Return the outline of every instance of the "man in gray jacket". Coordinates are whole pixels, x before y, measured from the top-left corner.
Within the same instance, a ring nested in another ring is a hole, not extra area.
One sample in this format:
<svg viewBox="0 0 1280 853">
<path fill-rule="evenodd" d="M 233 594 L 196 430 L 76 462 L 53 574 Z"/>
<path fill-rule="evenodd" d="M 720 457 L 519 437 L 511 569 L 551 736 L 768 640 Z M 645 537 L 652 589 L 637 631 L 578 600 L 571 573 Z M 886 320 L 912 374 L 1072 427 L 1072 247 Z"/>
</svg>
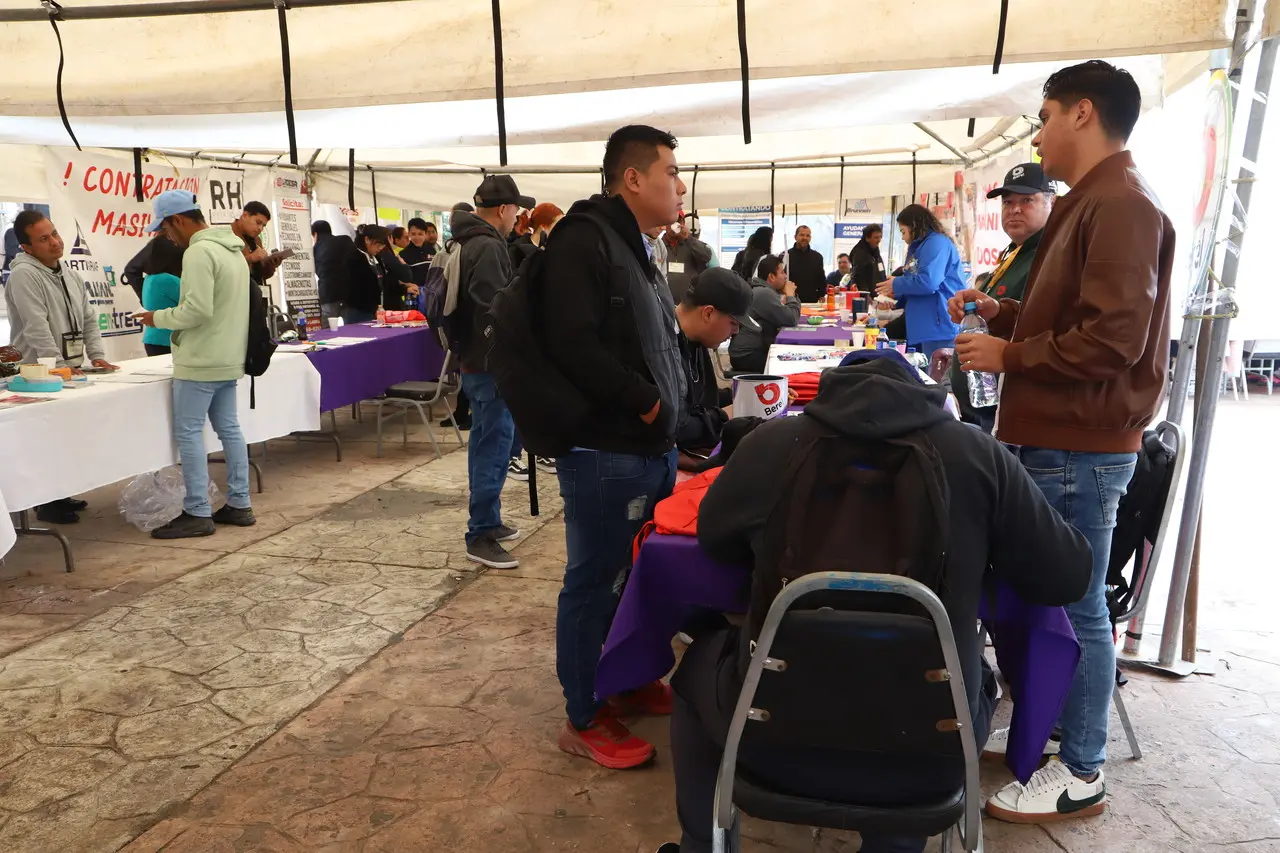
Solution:
<svg viewBox="0 0 1280 853">
<path fill-rule="evenodd" d="M 758 276 L 752 280 L 752 299 L 749 318 L 753 323 L 743 324 L 730 343 L 729 352 L 733 371 L 759 374 L 765 370 L 768 354 L 781 328 L 795 326 L 800 322 L 801 304 L 796 295 L 796 284 L 790 280 L 780 258 L 766 255 L 758 264 Z"/>
<path fill-rule="evenodd" d="M 5 296 L 11 331 L 11 344 L 21 352 L 24 363 L 36 363 L 39 358 L 55 358 L 59 367 L 81 368 L 87 355 L 94 367 L 115 370 L 115 366 L 107 362 L 99 327 L 99 313 L 89 302 L 84 282 L 71 266 L 62 262 L 65 245 L 53 223 L 39 211 L 26 210 L 18 214 L 14 224 L 15 234 L 24 251 L 13 260 Z M 51 523 L 69 524 L 79 520 L 78 512 L 87 507 L 84 501 L 61 499 L 37 508 L 37 519 Z"/>
</svg>

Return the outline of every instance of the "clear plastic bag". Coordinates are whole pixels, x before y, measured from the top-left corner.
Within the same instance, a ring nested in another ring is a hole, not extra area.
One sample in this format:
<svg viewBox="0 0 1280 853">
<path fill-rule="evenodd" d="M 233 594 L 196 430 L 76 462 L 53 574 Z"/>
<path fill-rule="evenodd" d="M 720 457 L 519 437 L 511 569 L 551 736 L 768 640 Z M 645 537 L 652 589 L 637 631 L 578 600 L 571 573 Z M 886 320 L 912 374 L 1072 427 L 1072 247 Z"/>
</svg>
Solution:
<svg viewBox="0 0 1280 853">
<path fill-rule="evenodd" d="M 125 487 L 121 494 L 119 508 L 126 520 L 143 532 L 150 532 L 166 524 L 181 514 L 185 495 L 185 485 L 180 468 L 172 466 L 157 471 L 139 475 Z M 209 483 L 209 499 L 211 505 L 217 505 L 219 492 L 212 478 Z"/>
</svg>

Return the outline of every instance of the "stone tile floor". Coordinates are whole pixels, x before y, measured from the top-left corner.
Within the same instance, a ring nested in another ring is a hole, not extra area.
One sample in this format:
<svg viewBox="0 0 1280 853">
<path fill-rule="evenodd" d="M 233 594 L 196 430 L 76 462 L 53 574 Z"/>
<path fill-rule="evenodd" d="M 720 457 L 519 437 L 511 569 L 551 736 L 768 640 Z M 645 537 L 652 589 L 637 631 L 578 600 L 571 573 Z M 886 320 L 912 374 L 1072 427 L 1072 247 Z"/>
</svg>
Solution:
<svg viewBox="0 0 1280 853">
<path fill-rule="evenodd" d="M 63 576 L 50 543 L 22 542 L 0 570 L 0 592 L 19 609 L 0 614 L 0 833 L 3 853 L 307 851 L 648 852 L 676 834 L 666 722 L 641 719 L 636 729 L 660 746 L 655 765 L 618 774 L 559 753 L 554 744 L 562 703 L 554 673 L 554 610 L 563 555 L 562 527 L 557 520 L 519 543 L 520 570 L 477 574 L 461 561 L 466 459 L 460 452 L 432 462 L 419 434 L 407 455 L 391 444 L 387 460 L 373 460 L 366 425 L 342 424 L 350 461 L 336 466 L 327 445 L 272 444 L 262 509 L 277 521 L 191 547 L 158 548 L 103 510 L 77 531 L 82 567 Z M 1135 673 L 1124 694 L 1147 755 L 1135 763 L 1113 724 L 1110 811 L 1101 818 L 1040 829 L 987 822 L 987 849 L 999 853 L 1123 851 L 1280 851 L 1280 646 L 1271 615 L 1280 585 L 1258 560 L 1267 515 L 1262 503 L 1238 500 L 1276 481 L 1277 464 L 1249 450 L 1248 434 L 1275 434 L 1280 405 L 1223 405 L 1209 485 L 1201 637 L 1217 672 L 1176 681 Z M 857 836 L 746 822 L 744 849 L 854 853 Z M 512 483 L 507 492 L 508 518 L 529 529 L 527 489 Z M 999 765 L 984 765 L 984 787 L 993 790 L 1009 778 Z M 559 504 L 546 477 L 540 488 L 545 519 Z"/>
</svg>

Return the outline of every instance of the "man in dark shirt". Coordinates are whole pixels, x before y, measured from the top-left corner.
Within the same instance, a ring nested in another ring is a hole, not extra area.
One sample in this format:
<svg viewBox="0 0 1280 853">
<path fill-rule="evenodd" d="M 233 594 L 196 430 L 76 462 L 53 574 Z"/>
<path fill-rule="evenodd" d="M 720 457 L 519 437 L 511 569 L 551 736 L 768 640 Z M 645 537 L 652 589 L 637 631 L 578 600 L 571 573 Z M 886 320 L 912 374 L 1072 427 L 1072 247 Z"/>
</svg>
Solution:
<svg viewBox="0 0 1280 853">
<path fill-rule="evenodd" d="M 801 225 L 796 229 L 794 246 L 784 254 L 784 265 L 791 281 L 795 282 L 798 295 L 802 302 L 815 302 L 825 297 L 827 284 L 823 258 L 821 254 L 811 248 L 812 234 L 809 227 Z"/>
<path fill-rule="evenodd" d="M 420 218 L 411 218 L 407 228 L 409 243 L 400 253 L 400 260 L 409 267 L 413 282 L 420 288 L 425 284 L 427 272 L 433 259 L 440 250 L 436 242 L 435 225 Z"/>
</svg>

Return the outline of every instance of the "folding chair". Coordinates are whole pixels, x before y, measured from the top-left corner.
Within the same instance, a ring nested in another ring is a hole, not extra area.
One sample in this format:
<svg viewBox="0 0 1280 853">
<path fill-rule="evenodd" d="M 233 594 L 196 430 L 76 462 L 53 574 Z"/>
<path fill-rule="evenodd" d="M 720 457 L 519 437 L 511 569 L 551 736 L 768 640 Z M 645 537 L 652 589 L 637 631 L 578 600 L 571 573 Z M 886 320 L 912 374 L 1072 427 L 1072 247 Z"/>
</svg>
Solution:
<svg viewBox="0 0 1280 853">
<path fill-rule="evenodd" d="M 439 378 L 435 381 L 413 381 L 396 384 L 388 388 L 385 395 L 373 401 L 376 406 L 377 436 L 377 457 L 383 457 L 383 422 L 398 415 L 402 417 L 404 445 L 407 449 L 407 423 L 409 409 L 416 409 L 426 429 L 438 459 L 442 457 L 429 414 L 433 405 L 442 402 L 452 421 L 453 409 L 446 396 L 460 389 L 461 383 L 455 358 L 450 351 L 446 351 Z M 453 429 L 460 445 L 465 444 L 463 437 L 454 420 Z M 383 415 L 383 407 L 388 405 L 398 408 L 398 412 Z"/>
<path fill-rule="evenodd" d="M 943 835 L 943 853 L 952 851 L 954 826 L 965 851 L 982 850 L 978 751 L 958 652 L 947 613 L 938 597 L 923 584 L 901 576 L 832 572 L 807 575 L 786 585 L 774 601 L 763 624 L 728 731 L 715 796 L 712 845 L 716 853 L 736 853 L 738 810 L 767 821 L 882 834 Z M 930 781 L 956 776 L 955 789 L 936 801 L 875 806 L 811 799 L 780 791 L 738 767 L 739 750 L 745 737 L 749 747 L 785 752 L 801 747 L 859 754 L 908 755 L 938 766 Z M 898 608 L 893 612 L 861 610 L 872 596 Z M 884 697 L 884 701 L 868 702 L 867 696 Z"/>
<path fill-rule="evenodd" d="M 1150 590 L 1150 582 L 1157 566 L 1173 520 L 1175 500 L 1186 459 L 1186 438 L 1180 426 L 1168 421 L 1162 421 L 1144 436 L 1143 453 L 1165 452 L 1171 455 L 1172 461 L 1167 481 L 1163 486 L 1164 491 L 1160 519 L 1153 536 L 1144 534 L 1142 543 L 1131 562 L 1128 554 L 1119 556 L 1113 551 L 1108 573 L 1109 581 L 1118 573 L 1131 568 L 1132 576 L 1124 584 L 1108 586 L 1107 599 L 1114 627 L 1127 623 L 1131 626 L 1125 632 L 1126 644 L 1140 642 L 1142 635 L 1142 620 Z M 1141 759 L 1142 753 L 1119 689 L 1127 680 L 1117 666 L 1116 688 L 1113 694 L 1114 703 L 1134 759 Z M 1119 558 L 1125 561 L 1123 565 L 1115 565 Z M 1158 440 L 1158 446 L 1150 443 Z"/>
</svg>

